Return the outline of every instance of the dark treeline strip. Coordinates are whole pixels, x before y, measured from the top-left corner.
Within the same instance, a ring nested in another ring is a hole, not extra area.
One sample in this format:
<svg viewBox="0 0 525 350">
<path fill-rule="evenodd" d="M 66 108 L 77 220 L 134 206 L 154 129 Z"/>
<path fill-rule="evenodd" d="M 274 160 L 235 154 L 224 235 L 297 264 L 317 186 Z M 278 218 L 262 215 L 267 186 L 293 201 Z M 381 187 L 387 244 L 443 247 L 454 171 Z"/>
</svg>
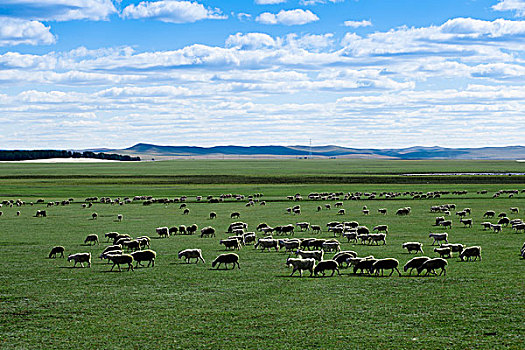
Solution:
<svg viewBox="0 0 525 350">
<path fill-rule="evenodd" d="M 88 151 L 82 152 L 76 152 L 61 150 L 0 150 L 0 161 L 11 161 L 30 160 L 39 159 L 62 158 L 87 158 L 111 160 L 124 161 L 140 161 L 140 157 L 132 157 L 128 155 L 97 153 Z"/>
<path fill-rule="evenodd" d="M 4 176 L 0 175 L 0 179 L 10 180 L 39 179 L 47 181 L 60 180 L 81 182 L 85 179 L 88 183 L 117 184 L 145 184 L 149 185 L 162 184 L 408 184 L 513 184 L 525 186 L 525 176 L 521 175 L 505 176 L 490 176 L 486 175 L 468 176 L 254 176 L 232 175 L 190 175 L 178 176 L 144 175 L 137 176 L 133 175 L 14 175 Z"/>
</svg>

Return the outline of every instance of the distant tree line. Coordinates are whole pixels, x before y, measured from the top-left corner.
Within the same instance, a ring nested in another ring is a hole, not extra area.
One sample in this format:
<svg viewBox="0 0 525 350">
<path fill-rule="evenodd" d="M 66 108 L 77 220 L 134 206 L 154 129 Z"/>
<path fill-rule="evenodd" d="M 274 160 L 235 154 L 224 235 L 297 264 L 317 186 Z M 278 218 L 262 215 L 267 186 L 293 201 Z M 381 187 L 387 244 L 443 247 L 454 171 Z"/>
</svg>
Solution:
<svg viewBox="0 0 525 350">
<path fill-rule="evenodd" d="M 0 161 L 10 161 L 29 160 L 38 159 L 61 158 L 88 158 L 112 160 L 123 161 L 141 161 L 140 157 L 132 157 L 128 155 L 97 153 L 89 151 L 80 152 L 76 152 L 60 150 L 0 150 Z"/>
</svg>

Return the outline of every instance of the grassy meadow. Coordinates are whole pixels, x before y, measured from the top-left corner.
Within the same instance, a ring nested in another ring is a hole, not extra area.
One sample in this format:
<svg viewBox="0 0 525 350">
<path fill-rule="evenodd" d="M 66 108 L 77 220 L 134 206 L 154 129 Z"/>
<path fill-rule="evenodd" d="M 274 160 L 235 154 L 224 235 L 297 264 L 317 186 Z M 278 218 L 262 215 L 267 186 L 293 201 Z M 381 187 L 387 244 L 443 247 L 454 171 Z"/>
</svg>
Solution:
<svg viewBox="0 0 525 350">
<path fill-rule="evenodd" d="M 435 161 L 315 160 L 249 161 L 188 160 L 157 162 L 92 164 L 0 164 L 0 200 L 21 199 L 31 203 L 40 198 L 50 201 L 74 198 L 72 205 L 48 207 L 42 204 L 0 208 L 0 349 L 157 349 L 523 349 L 525 342 L 524 282 L 525 262 L 518 256 L 525 234 L 516 234 L 510 227 L 497 234 L 481 229 L 484 211 L 506 212 L 510 218 L 523 218 L 523 214 L 510 214 L 510 206 L 525 211 L 525 194 L 492 198 L 494 191 L 525 189 L 525 176 L 401 176 L 405 173 L 464 172 L 525 172 L 525 163 L 502 161 Z M 371 228 L 382 223 L 389 226 L 387 245 L 371 246 L 342 242 L 342 250 L 355 250 L 359 255 L 398 259 L 402 267 L 412 256 L 400 247 L 406 241 L 422 241 L 426 256 L 437 257 L 427 233 L 444 231 L 431 225 L 438 214 L 430 213 L 429 206 L 455 202 L 457 209 L 472 207 L 473 228 L 465 228 L 452 212 L 453 228 L 448 230 L 450 242 L 482 246 L 482 262 L 460 262 L 457 254 L 448 261 L 447 276 L 372 277 L 341 269 L 342 276 L 316 278 L 289 276 L 285 252 L 261 252 L 248 245 L 239 251 L 241 270 L 211 270 L 211 261 L 226 250 L 217 243 L 227 235 L 231 212 L 238 211 L 252 232 L 261 221 L 273 226 L 305 221 L 324 226 L 321 235 L 296 231 L 295 237 L 332 238 L 325 228 L 328 221 L 356 221 Z M 97 258 L 106 245 L 104 233 L 112 231 L 150 237 L 157 256 L 155 268 L 138 268 L 133 272 L 108 272 L 112 266 Z M 292 204 L 285 196 L 301 193 L 305 199 L 310 192 L 395 192 L 468 190 L 466 195 L 449 194 L 435 199 L 413 199 L 409 196 L 344 202 L 345 216 L 339 216 L 336 209 L 317 211 L 316 206 L 334 202 L 305 200 L 299 203 L 303 214 L 295 216 L 285 212 Z M 91 196 L 130 197 L 137 195 L 151 195 L 158 198 L 188 196 L 189 215 L 183 215 L 178 203 L 144 206 L 139 201 L 121 206 L 98 203 L 83 210 L 84 199 Z M 215 239 L 176 235 L 166 239 L 157 238 L 155 227 L 195 224 L 200 228 L 210 225 L 218 230 Z M 245 207 L 246 201 L 229 200 L 219 203 L 195 202 L 195 196 L 219 195 L 223 193 L 245 194 L 263 193 L 268 205 Z M 53 245 L 64 245 L 67 253 L 92 252 L 92 268 L 75 268 L 64 259 L 47 259 Z M 188 248 L 201 248 L 207 264 L 186 264 L 177 259 L 177 251 Z M 101 239 L 100 246 L 83 246 L 84 237 L 95 232 Z M 408 205 L 413 209 L 408 217 L 395 216 L 395 210 Z M 37 209 L 47 209 L 47 218 L 34 218 Z M 370 210 L 368 217 L 360 212 L 365 204 Z M 377 208 L 388 208 L 387 216 L 378 213 Z M 208 218 L 212 210 L 219 216 L 214 221 Z M 90 218 L 93 211 L 99 214 L 97 221 Z M 116 221 L 117 213 L 124 216 L 123 222 Z"/>
</svg>

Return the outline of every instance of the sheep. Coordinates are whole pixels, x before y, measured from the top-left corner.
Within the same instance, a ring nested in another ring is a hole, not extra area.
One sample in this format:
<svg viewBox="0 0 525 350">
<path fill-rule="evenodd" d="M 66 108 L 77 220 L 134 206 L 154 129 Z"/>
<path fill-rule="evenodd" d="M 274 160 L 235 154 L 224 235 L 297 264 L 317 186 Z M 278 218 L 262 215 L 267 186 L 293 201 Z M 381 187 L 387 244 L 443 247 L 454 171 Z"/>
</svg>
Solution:
<svg viewBox="0 0 525 350">
<path fill-rule="evenodd" d="M 118 214 L 117 217 L 117 221 L 120 222 L 123 220 L 123 215 L 122 214 Z"/>
<path fill-rule="evenodd" d="M 363 209 L 362 211 L 363 215 L 369 215 L 370 211 L 367 209 Z"/>
<path fill-rule="evenodd" d="M 330 210 L 331 209 L 331 205 L 329 204 L 325 204 L 324 207 L 325 205 L 325 209 Z"/>
<path fill-rule="evenodd" d="M 473 219 L 469 218 L 470 219 L 462 219 L 461 217 L 460 222 L 464 224 L 464 227 L 472 227 L 473 223 Z"/>
<path fill-rule="evenodd" d="M 436 242 L 440 243 L 438 242 L 445 241 L 447 244 L 448 242 L 448 233 L 444 232 L 446 233 L 429 233 L 429 238 L 432 238 L 433 240 L 432 245 L 435 245 Z"/>
<path fill-rule="evenodd" d="M 92 214 L 92 219 L 95 220 L 98 218 L 98 214 L 95 212 L 93 213 Z"/>
<path fill-rule="evenodd" d="M 169 228 L 167 227 L 158 227 L 157 229 L 156 227 L 156 232 L 161 238 L 165 237 L 166 238 L 170 237 Z"/>
<path fill-rule="evenodd" d="M 49 254 L 49 258 L 56 258 L 56 255 L 60 253 L 62 255 L 59 257 L 64 258 L 64 254 L 65 248 L 62 246 L 56 246 L 52 248 L 50 253 Z"/>
<path fill-rule="evenodd" d="M 460 253 L 464 248 L 465 247 L 461 244 L 441 244 L 440 247 L 443 248 L 450 248 L 451 250 L 451 252 L 458 252 Z"/>
<path fill-rule="evenodd" d="M 357 232 L 353 231 L 349 231 L 351 232 L 343 232 L 342 236 L 343 238 L 347 238 L 348 242 L 353 241 L 356 243 L 357 243 Z"/>
<path fill-rule="evenodd" d="M 322 209 L 322 207 L 321 206 L 317 206 L 317 212 L 321 211 Z"/>
<path fill-rule="evenodd" d="M 239 250 L 241 249 L 241 245 L 238 239 L 226 239 L 224 240 L 220 240 L 219 243 L 225 246 L 225 249 L 229 249 L 230 248 Z"/>
<path fill-rule="evenodd" d="M 379 208 L 378 211 L 380 214 L 386 215 L 387 213 L 387 209 L 385 208 Z"/>
<path fill-rule="evenodd" d="M 92 241 L 94 246 L 95 242 L 97 244 L 99 244 L 98 235 L 94 234 L 91 234 L 87 236 L 84 241 L 84 244 L 87 244 L 89 241 L 89 244 L 90 246 Z"/>
<path fill-rule="evenodd" d="M 304 259 L 312 258 L 318 261 L 320 261 L 322 260 L 324 255 L 324 251 L 323 250 L 305 251 L 299 249 L 294 253 Z"/>
<path fill-rule="evenodd" d="M 254 243 L 256 239 L 256 235 L 255 232 L 248 232 L 243 235 L 243 244 L 245 245 Z"/>
<path fill-rule="evenodd" d="M 403 208 L 401 208 L 396 211 L 396 215 L 403 216 L 409 215 L 410 213 L 410 209 L 407 207 Z"/>
<path fill-rule="evenodd" d="M 46 217 L 47 215 L 47 214 L 46 210 L 37 210 L 35 216 L 36 217 Z"/>
<path fill-rule="evenodd" d="M 260 246 L 262 249 L 262 251 L 265 251 L 265 249 L 271 250 L 271 248 L 274 248 L 276 252 L 277 251 L 279 250 L 278 240 L 274 239 L 259 239 L 255 245 L 254 244 L 254 249 L 256 249 Z"/>
<path fill-rule="evenodd" d="M 192 235 L 198 230 L 198 226 L 197 224 L 193 224 L 188 227 L 187 228 L 187 234 Z"/>
<path fill-rule="evenodd" d="M 499 219 L 497 224 L 500 225 L 504 226 L 502 227 L 507 227 L 510 222 L 510 218 L 506 217 L 503 217 Z"/>
<path fill-rule="evenodd" d="M 73 267 L 75 267 L 77 263 L 80 263 L 81 267 L 84 267 L 84 264 L 82 263 L 87 262 L 88 264 L 88 268 L 92 267 L 91 266 L 91 253 L 78 253 L 70 255 L 69 254 L 67 261 L 69 262 L 73 260 L 75 262 Z"/>
<path fill-rule="evenodd" d="M 466 257 L 467 261 L 471 261 L 472 256 L 476 261 L 479 256 L 479 260 L 481 260 L 481 247 L 479 246 L 474 246 L 470 247 L 467 247 L 463 249 L 459 256 L 462 262 Z"/>
<path fill-rule="evenodd" d="M 406 242 L 402 245 L 403 249 L 407 249 L 409 254 L 413 251 L 417 252 L 425 253 L 424 252 L 422 248 L 423 244 L 418 242 Z"/>
<path fill-rule="evenodd" d="M 491 227 L 495 233 L 497 232 L 501 232 L 502 230 L 502 225 L 498 224 L 491 224 Z"/>
<path fill-rule="evenodd" d="M 337 213 L 337 215 L 345 215 L 345 209 L 339 209 Z"/>
<path fill-rule="evenodd" d="M 212 268 L 216 266 L 217 264 L 217 269 L 219 269 L 220 265 L 224 263 L 227 270 L 227 264 L 233 264 L 232 270 L 233 269 L 234 269 L 236 265 L 240 270 L 239 260 L 239 256 L 236 254 L 232 253 L 228 253 L 226 254 L 222 254 L 217 257 L 212 263 Z"/>
<path fill-rule="evenodd" d="M 491 210 L 489 210 L 485 212 L 483 216 L 484 217 L 491 218 L 495 216 L 495 211 Z"/>
<path fill-rule="evenodd" d="M 201 249 L 186 249 L 178 252 L 178 257 L 180 260 L 183 256 L 185 259 L 186 263 L 190 263 L 190 259 L 196 259 L 196 265 L 199 261 L 199 260 L 205 263 L 205 261 L 202 255 L 202 253 Z"/>
<path fill-rule="evenodd" d="M 187 234 L 187 230 L 185 225 L 180 225 L 178 229 L 180 234 L 182 235 L 185 234 L 183 235 Z"/>
<path fill-rule="evenodd" d="M 452 256 L 452 251 L 450 247 L 436 247 L 438 248 L 434 248 L 434 252 L 438 253 L 439 254 L 441 258 L 451 258 Z"/>
<path fill-rule="evenodd" d="M 170 227 L 168 231 L 169 235 L 176 235 L 178 231 L 178 227 L 177 226 L 174 226 Z"/>
<path fill-rule="evenodd" d="M 498 214 L 498 218 L 506 217 L 508 215 L 504 212 L 502 212 Z"/>
<path fill-rule="evenodd" d="M 419 276 L 424 269 L 428 272 L 424 275 L 426 276 L 430 273 L 436 274 L 435 271 L 437 269 L 441 269 L 440 276 L 443 274 L 446 275 L 446 267 L 448 263 L 445 259 L 439 258 L 432 258 L 434 259 L 429 259 L 422 263 L 417 269 L 418 274 Z"/>
<path fill-rule="evenodd" d="M 357 234 L 356 239 L 359 239 L 362 245 L 363 243 L 364 245 L 364 243 L 369 241 L 370 235 L 371 234 Z"/>
<path fill-rule="evenodd" d="M 450 220 L 445 220 L 440 222 L 440 226 L 443 226 L 445 228 L 447 227 L 452 228 L 452 221 Z"/>
<path fill-rule="evenodd" d="M 356 274 L 359 269 L 362 274 L 366 269 L 370 274 L 370 270 L 372 266 L 378 259 L 376 259 L 372 257 L 373 258 L 361 258 L 353 261 L 354 268 L 353 269 L 353 273 Z"/>
<path fill-rule="evenodd" d="M 510 210 L 511 213 L 517 213 L 515 214 L 519 213 L 519 208 L 517 207 L 511 207 Z"/>
<path fill-rule="evenodd" d="M 261 224 L 257 225 L 256 230 L 260 232 L 262 232 L 264 228 L 268 228 L 270 226 L 266 223 L 259 223 Z"/>
<path fill-rule="evenodd" d="M 292 240 L 284 239 L 279 239 L 278 242 L 280 249 L 285 248 L 285 251 L 288 252 L 293 251 L 300 248 L 300 241 L 297 239 L 290 239 Z"/>
<path fill-rule="evenodd" d="M 296 226 L 300 228 L 301 231 L 305 231 L 303 230 L 309 231 L 310 229 L 310 224 L 307 222 L 298 222 L 300 223 L 296 223 Z"/>
<path fill-rule="evenodd" d="M 140 250 L 141 246 L 141 242 L 139 240 L 133 239 L 135 240 L 127 240 L 123 242 L 122 241 L 122 246 L 127 248 L 128 251 L 133 251 Z"/>
<path fill-rule="evenodd" d="M 209 217 L 209 219 L 216 219 L 217 217 L 217 216 L 216 212 L 210 212 Z"/>
<path fill-rule="evenodd" d="M 232 212 L 230 215 L 230 216 L 232 219 L 235 218 L 240 218 L 240 213 L 238 212 Z"/>
<path fill-rule="evenodd" d="M 185 209 L 184 210 L 182 215 L 189 215 L 190 211 L 191 210 L 187 208 Z"/>
<path fill-rule="evenodd" d="M 398 260 L 397 260 L 393 258 L 388 258 L 384 259 L 380 259 L 374 262 L 371 267 L 370 269 L 370 273 L 373 274 L 375 270 L 377 276 L 378 275 L 380 270 L 381 272 L 382 277 L 383 275 L 384 270 L 392 270 L 389 276 L 392 276 L 394 270 L 398 272 L 399 276 L 401 276 L 401 274 L 398 268 L 399 264 Z"/>
<path fill-rule="evenodd" d="M 332 272 L 333 273 L 329 276 L 333 276 L 336 271 L 340 276 L 339 265 L 336 260 L 323 260 L 318 263 L 314 268 L 314 276 L 317 276 L 320 272 L 324 277 L 325 275 L 325 271 L 327 270 L 331 270 Z"/>
<path fill-rule="evenodd" d="M 317 233 L 318 234 L 322 232 L 322 229 L 320 225 L 311 225 L 310 228 L 311 228 L 313 233 Z"/>
<path fill-rule="evenodd" d="M 322 243 L 322 249 L 326 251 L 340 251 L 340 242 L 339 242 L 336 240 L 330 240 Z"/>
<path fill-rule="evenodd" d="M 99 257 L 101 260 L 106 259 L 108 260 L 108 263 L 110 263 L 110 257 L 114 255 L 120 255 L 124 254 L 122 250 L 114 250 L 106 252 L 105 252 L 100 255 Z"/>
<path fill-rule="evenodd" d="M 143 261 L 148 261 L 148 263 L 147 267 L 152 266 L 153 268 L 155 264 L 156 252 L 148 249 L 149 250 L 137 251 L 130 254 L 137 263 L 135 267 L 137 268 L 139 265 L 144 266 L 140 263 Z"/>
<path fill-rule="evenodd" d="M 288 258 L 286 264 L 287 266 L 291 266 L 293 267 L 293 271 L 290 275 L 290 277 L 298 270 L 300 274 L 300 278 L 302 275 L 303 270 L 311 271 L 310 272 L 310 276 L 314 275 L 313 274 L 313 270 L 315 265 L 315 259 L 309 258 L 305 259 L 295 258 Z"/>
<path fill-rule="evenodd" d="M 132 264 L 134 259 L 132 255 L 128 254 L 122 254 L 120 255 L 109 255 L 108 258 L 112 263 L 113 261 L 113 265 L 110 271 L 113 271 L 114 266 L 118 266 L 119 270 L 120 272 L 121 270 L 121 264 L 127 264 L 128 266 L 128 272 L 131 268 L 131 271 L 135 271 Z"/>
<path fill-rule="evenodd" d="M 420 257 L 415 257 L 408 261 L 404 266 L 404 272 L 407 272 L 408 269 L 410 269 L 410 273 L 409 274 L 411 275 L 413 269 L 417 269 L 418 268 L 425 262 L 431 258 L 424 256 Z"/>
<path fill-rule="evenodd" d="M 483 227 L 483 231 L 484 230 L 490 229 L 492 224 L 489 222 L 482 222 L 481 225 Z"/>
<path fill-rule="evenodd" d="M 388 226 L 386 225 L 378 225 L 373 228 L 373 231 L 384 232 L 388 234 Z"/>
<path fill-rule="evenodd" d="M 215 231 L 216 230 L 212 227 L 208 226 L 201 229 L 201 238 L 206 237 L 214 237 L 216 236 Z"/>
<path fill-rule="evenodd" d="M 334 255 L 335 256 L 331 259 L 337 261 L 339 265 L 342 269 L 343 266 L 343 263 L 346 263 L 348 268 L 348 260 L 351 259 L 358 257 L 356 256 L 358 255 L 354 252 L 348 251 L 344 252 L 340 252 Z"/>
<path fill-rule="evenodd" d="M 107 242 L 108 241 L 115 238 L 115 237 L 119 235 L 119 233 L 117 232 L 109 232 L 104 234 L 105 238 L 107 238 Z"/>
<path fill-rule="evenodd" d="M 122 245 L 113 245 L 106 247 L 99 257 L 101 259 L 103 259 L 103 256 L 107 253 L 117 251 L 122 249 Z"/>
<path fill-rule="evenodd" d="M 379 244 L 379 242 L 383 242 L 383 245 L 386 245 L 386 234 L 382 233 L 378 233 L 378 234 L 368 234 L 369 244 L 377 243 L 378 246 Z"/>
</svg>

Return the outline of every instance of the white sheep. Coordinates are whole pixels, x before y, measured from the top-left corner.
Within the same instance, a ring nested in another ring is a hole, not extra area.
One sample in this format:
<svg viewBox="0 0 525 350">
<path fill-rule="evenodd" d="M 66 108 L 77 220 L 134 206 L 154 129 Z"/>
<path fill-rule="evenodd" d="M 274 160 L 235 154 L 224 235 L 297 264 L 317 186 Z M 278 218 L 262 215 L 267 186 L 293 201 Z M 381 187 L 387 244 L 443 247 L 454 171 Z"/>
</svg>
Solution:
<svg viewBox="0 0 525 350">
<path fill-rule="evenodd" d="M 57 253 L 62 255 L 60 257 L 64 258 L 64 254 L 65 248 L 62 246 L 54 246 L 49 254 L 49 258 L 56 258 Z"/>
<path fill-rule="evenodd" d="M 383 245 L 386 245 L 386 234 L 382 233 L 377 233 L 379 234 L 369 234 L 368 241 L 369 239 L 370 244 L 377 243 L 378 246 L 379 244 L 379 242 L 383 242 Z"/>
<path fill-rule="evenodd" d="M 279 249 L 278 240 L 274 239 L 266 239 L 260 238 L 254 246 L 254 249 L 256 249 L 260 246 L 262 249 L 263 252 L 266 249 L 271 250 L 271 248 L 274 248 L 277 252 Z"/>
<path fill-rule="evenodd" d="M 94 244 L 99 244 L 98 235 L 96 234 L 91 234 L 87 236 L 84 241 L 84 244 L 87 244 L 89 241 L 89 244 L 90 246 L 92 241 L 94 246 Z"/>
<path fill-rule="evenodd" d="M 143 261 L 148 261 L 148 263 L 147 267 L 152 266 L 153 268 L 155 264 L 156 252 L 148 249 L 149 250 L 137 251 L 130 254 L 137 263 L 135 267 L 138 267 L 138 265 L 144 266 L 140 263 Z"/>
<path fill-rule="evenodd" d="M 117 221 L 120 222 L 123 220 L 123 215 L 122 214 L 118 214 L 117 217 Z"/>
<path fill-rule="evenodd" d="M 313 270 L 315 265 L 315 259 L 309 258 L 305 259 L 295 258 L 288 258 L 286 264 L 288 266 L 292 266 L 293 268 L 293 272 L 289 275 L 291 276 L 298 270 L 300 273 L 300 277 L 302 277 L 302 274 L 303 270 L 311 271 L 310 272 L 310 276 L 314 275 L 313 274 Z"/>
<path fill-rule="evenodd" d="M 447 244 L 448 242 L 448 233 L 444 232 L 446 233 L 429 233 L 429 238 L 432 238 L 433 240 L 432 246 L 433 244 L 434 246 L 436 242 L 440 243 L 438 242 L 445 241 Z"/>
<path fill-rule="evenodd" d="M 158 227 L 157 229 L 156 227 L 156 232 L 161 238 L 163 237 L 168 238 L 170 236 L 169 229 L 168 227 Z"/>
<path fill-rule="evenodd" d="M 113 262 L 113 265 L 110 271 L 113 271 L 113 268 L 117 265 L 120 272 L 121 270 L 121 264 L 127 264 L 128 266 L 128 272 L 131 268 L 131 271 L 134 271 L 133 264 L 132 266 L 133 260 L 134 260 L 132 255 L 128 254 L 123 254 L 119 255 L 108 255 L 108 259 L 112 262 Z"/>
<path fill-rule="evenodd" d="M 437 269 L 441 269 L 441 271 L 439 275 L 443 275 L 442 274 L 446 275 L 446 267 L 448 263 L 445 259 L 439 258 L 434 258 L 428 260 L 424 262 L 417 268 L 418 274 L 419 275 L 423 270 L 427 270 L 426 276 L 430 273 L 436 274 L 435 271 Z"/>
<path fill-rule="evenodd" d="M 340 251 L 340 242 L 339 242 L 336 240 L 331 240 L 323 242 L 322 247 L 323 250 L 328 251 Z"/>
<path fill-rule="evenodd" d="M 370 269 L 370 273 L 373 274 L 375 270 L 377 275 L 379 275 L 379 271 L 381 271 L 381 275 L 383 275 L 383 271 L 386 270 L 392 270 L 389 276 L 393 274 L 394 270 L 398 272 L 399 276 L 401 276 L 401 274 L 399 270 L 398 271 L 399 261 L 393 258 L 387 258 L 385 259 L 380 259 L 374 262 L 371 267 Z"/>
<path fill-rule="evenodd" d="M 88 264 L 88 268 L 91 267 L 91 253 L 77 253 L 75 254 L 69 255 L 67 261 L 69 262 L 73 260 L 75 262 L 73 267 L 75 267 L 77 263 L 80 263 L 81 266 L 84 267 L 84 264 L 82 263 L 87 262 Z"/>
<path fill-rule="evenodd" d="M 410 253 L 413 251 L 417 252 L 425 253 L 424 252 L 422 248 L 423 244 L 418 242 L 407 242 L 402 245 L 403 249 L 407 249 L 409 254 Z"/>
<path fill-rule="evenodd" d="M 452 251 L 450 247 L 446 247 L 442 248 L 438 247 L 440 248 L 434 248 L 434 252 L 438 253 L 439 254 L 441 258 L 451 258 L 452 256 Z"/>
<path fill-rule="evenodd" d="M 413 269 L 417 269 L 418 268 L 426 261 L 430 259 L 429 257 L 423 256 L 421 257 L 415 257 L 408 261 L 404 266 L 404 270 L 406 273 L 409 268 L 410 270 L 410 276 L 411 274 Z"/>
<path fill-rule="evenodd" d="M 196 265 L 199 261 L 199 260 L 205 263 L 205 261 L 202 255 L 202 253 L 201 249 L 186 249 L 178 252 L 178 257 L 180 260 L 183 256 L 185 259 L 186 263 L 190 263 L 190 259 L 196 259 Z"/>
<path fill-rule="evenodd" d="M 324 251 L 323 250 L 305 251 L 299 249 L 294 253 L 304 259 L 312 258 L 318 261 L 320 261 L 322 260 L 324 255 Z"/>
<path fill-rule="evenodd" d="M 336 271 L 340 276 L 339 266 L 336 260 L 323 260 L 318 263 L 314 268 L 314 275 L 317 276 L 320 272 L 324 277 L 325 275 L 325 271 L 327 270 L 331 270 L 332 272 L 331 276 L 333 276 Z"/>
<path fill-rule="evenodd" d="M 479 246 L 471 246 L 473 247 L 468 247 L 463 249 L 459 256 L 462 262 L 466 257 L 467 261 L 471 261 L 471 259 L 473 256 L 475 261 L 479 256 L 479 260 L 481 260 L 481 247 Z"/>
<path fill-rule="evenodd" d="M 225 253 L 227 254 L 222 254 L 217 257 L 212 263 L 212 268 L 216 266 L 217 264 L 217 269 L 219 269 L 220 265 L 224 263 L 227 270 L 227 264 L 233 264 L 232 270 L 233 269 L 234 269 L 236 265 L 240 269 L 239 261 L 239 257 L 237 254 L 233 253 Z"/>
<path fill-rule="evenodd" d="M 240 250 L 241 249 L 241 245 L 238 239 L 236 238 L 231 238 L 233 239 L 228 239 L 220 240 L 219 243 L 220 244 L 224 245 L 226 249 L 230 249 L 228 248 Z"/>
</svg>

